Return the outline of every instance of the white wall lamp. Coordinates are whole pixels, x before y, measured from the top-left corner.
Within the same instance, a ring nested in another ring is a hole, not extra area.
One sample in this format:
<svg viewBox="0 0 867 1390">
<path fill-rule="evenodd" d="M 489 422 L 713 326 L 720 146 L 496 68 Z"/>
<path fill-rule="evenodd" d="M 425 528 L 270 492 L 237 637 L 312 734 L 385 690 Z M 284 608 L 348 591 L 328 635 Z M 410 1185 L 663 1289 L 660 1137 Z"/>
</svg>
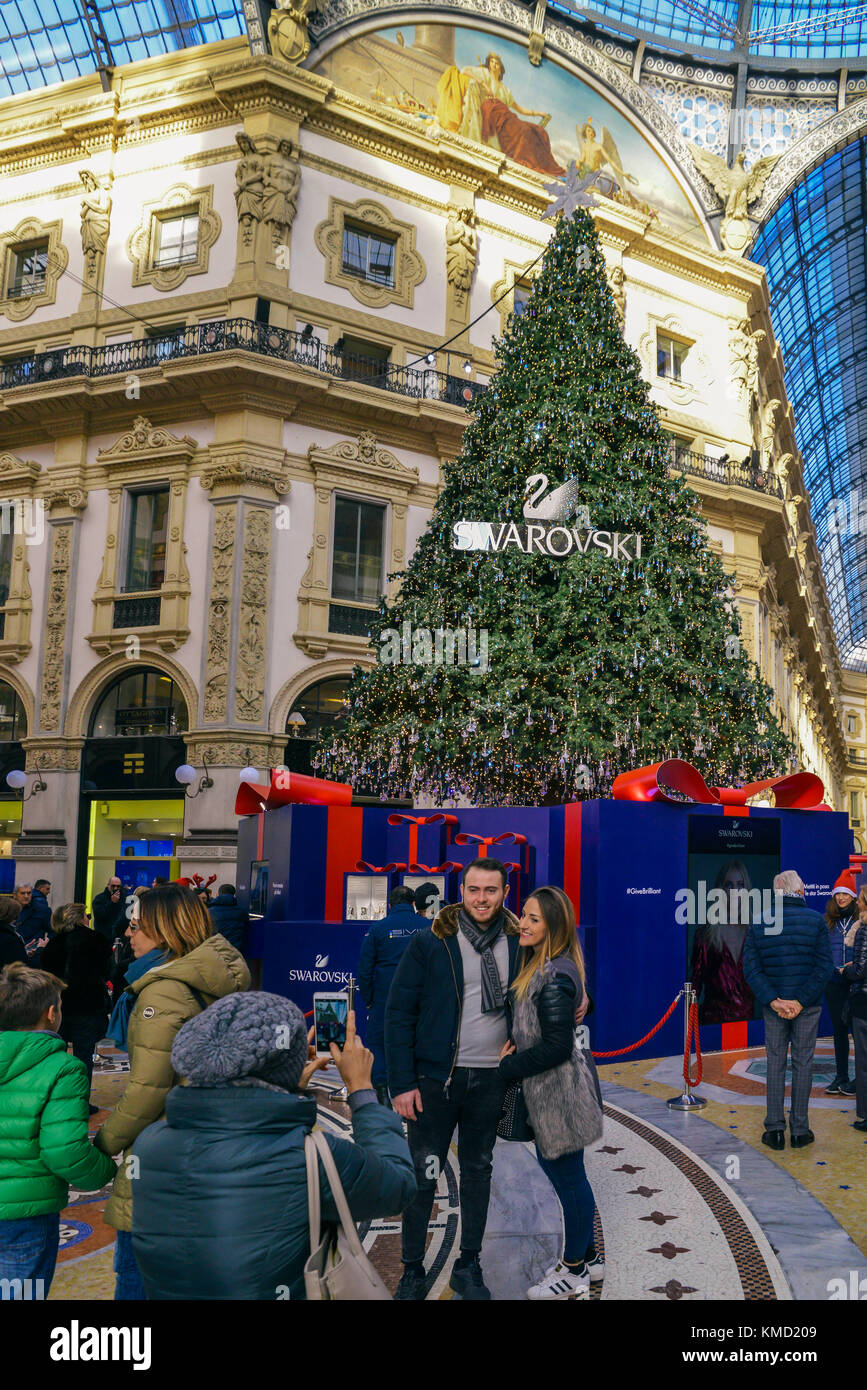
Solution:
<svg viewBox="0 0 867 1390">
<path fill-rule="evenodd" d="M 185 789 L 185 797 L 192 800 L 201 793 L 213 787 L 215 782 L 210 778 L 206 760 L 203 756 L 204 774 L 197 788 L 193 793 L 187 790 L 196 780 L 198 776 L 196 769 L 188 764 L 182 764 L 175 770 L 175 778 Z"/>
<path fill-rule="evenodd" d="M 13 790 L 23 792 L 27 779 L 27 775 L 23 770 L 13 769 L 6 776 L 6 783 Z M 48 790 L 47 785 L 37 763 L 36 768 L 37 779 L 32 785 L 27 795 L 22 794 L 22 801 L 26 801 L 36 794 Z"/>
</svg>

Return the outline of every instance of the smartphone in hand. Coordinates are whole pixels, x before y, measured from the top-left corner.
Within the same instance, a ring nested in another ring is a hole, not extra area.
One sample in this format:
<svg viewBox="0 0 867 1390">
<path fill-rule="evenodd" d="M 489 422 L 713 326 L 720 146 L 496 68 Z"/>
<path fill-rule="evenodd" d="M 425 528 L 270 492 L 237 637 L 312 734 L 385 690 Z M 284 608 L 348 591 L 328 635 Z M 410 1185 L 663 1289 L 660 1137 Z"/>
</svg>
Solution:
<svg viewBox="0 0 867 1390">
<path fill-rule="evenodd" d="M 345 1047 L 349 1001 L 348 994 L 344 992 L 315 992 L 313 996 L 314 1024 L 314 1044 L 317 1057 L 331 1057 L 330 1046 L 334 1042 L 341 1050 Z"/>
</svg>

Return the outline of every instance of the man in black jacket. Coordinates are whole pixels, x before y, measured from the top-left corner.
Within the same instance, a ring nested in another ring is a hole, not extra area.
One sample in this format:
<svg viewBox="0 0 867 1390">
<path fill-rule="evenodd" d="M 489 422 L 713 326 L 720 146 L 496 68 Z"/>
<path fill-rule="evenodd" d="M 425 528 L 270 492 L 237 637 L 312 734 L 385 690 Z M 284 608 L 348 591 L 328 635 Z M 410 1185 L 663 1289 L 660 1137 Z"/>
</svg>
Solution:
<svg viewBox="0 0 867 1390">
<path fill-rule="evenodd" d="M 429 930 L 415 932 L 396 970 L 386 1006 L 385 1041 L 389 1089 L 395 1111 L 408 1121 L 408 1139 L 416 1171 L 417 1195 L 402 1217 L 402 1258 L 405 1268 L 395 1298 L 402 1300 L 422 1300 L 426 1292 L 423 1261 L 427 1231 L 436 1188 L 456 1126 L 460 1174 L 461 1254 L 451 1274 L 450 1287 L 467 1300 L 491 1299 L 478 1263 L 489 1205 L 493 1150 L 507 1084 L 499 1071 L 500 1054 L 509 1037 L 508 990 L 518 970 L 518 920 L 506 910 L 507 872 L 497 859 L 481 858 L 462 870 L 461 904 L 444 907 Z"/>
<path fill-rule="evenodd" d="M 213 932 L 222 934 L 240 953 L 245 953 L 249 923 L 248 914 L 237 904 L 235 887 L 231 884 L 222 884 L 214 901 L 207 905 L 213 924 Z"/>
<path fill-rule="evenodd" d="M 119 936 L 123 936 L 128 925 L 128 919 L 126 913 L 126 900 L 121 879 L 116 876 L 112 876 L 103 890 L 92 899 L 93 927 L 111 943 Z"/>
<path fill-rule="evenodd" d="M 40 878 L 34 884 L 27 900 L 27 890 L 31 885 L 22 885 L 25 901 L 16 923 L 16 930 L 24 942 L 27 952 L 28 964 L 36 968 L 40 962 L 42 948 L 51 937 L 51 910 L 47 900 L 51 887 L 50 882 Z"/>
<path fill-rule="evenodd" d="M 384 1041 L 384 1026 L 386 1002 L 397 967 L 413 935 L 420 929 L 428 929 L 429 921 L 416 912 L 414 891 L 401 885 L 391 890 L 389 897 L 389 914 L 372 924 L 362 944 L 358 969 L 358 984 L 368 1010 L 368 1019 L 365 1043 L 374 1055 L 373 1083 L 379 1102 L 389 1107 Z"/>
</svg>

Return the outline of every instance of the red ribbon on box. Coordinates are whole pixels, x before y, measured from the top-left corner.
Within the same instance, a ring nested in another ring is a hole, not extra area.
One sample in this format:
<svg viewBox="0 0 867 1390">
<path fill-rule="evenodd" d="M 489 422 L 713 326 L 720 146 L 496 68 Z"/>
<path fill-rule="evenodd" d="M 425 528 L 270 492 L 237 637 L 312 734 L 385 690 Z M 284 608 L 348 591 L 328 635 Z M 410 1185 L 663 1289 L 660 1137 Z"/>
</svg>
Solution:
<svg viewBox="0 0 867 1390">
<path fill-rule="evenodd" d="M 746 808 L 747 799 L 773 788 L 777 807 L 784 809 L 808 809 L 831 810 L 823 801 L 824 787 L 820 778 L 812 773 L 800 772 L 748 784 L 740 788 L 722 787 L 709 787 L 695 767 L 682 759 L 671 759 L 621 774 L 614 781 L 612 791 L 613 799 L 653 802 L 664 801 L 679 804 L 682 797 L 694 803 Z M 680 793 L 680 798 L 671 796 L 668 789 Z"/>
<path fill-rule="evenodd" d="M 447 826 L 446 842 L 451 844 L 452 828 L 459 823 L 457 817 L 448 813 L 439 812 L 429 816 L 413 816 L 403 813 L 395 813 L 388 815 L 387 824 L 393 826 L 405 823 L 409 823 L 409 843 L 408 858 L 411 863 L 418 859 L 418 827 L 439 824 Z"/>
<path fill-rule="evenodd" d="M 462 832 L 455 836 L 454 843 L 458 845 L 465 845 L 475 843 L 479 845 L 478 858 L 487 857 L 488 847 L 506 843 L 527 846 L 527 837 L 515 832 L 504 832 L 499 835 L 485 837 L 467 832 Z M 529 847 L 525 851 L 525 869 L 528 865 Z"/>
<path fill-rule="evenodd" d="M 408 871 L 414 874 L 419 873 L 442 873 L 459 870 L 464 866 L 454 861 L 445 861 L 437 866 L 430 866 L 418 863 L 410 863 Z"/>
<path fill-rule="evenodd" d="M 370 864 L 366 861 L 358 860 L 355 866 L 356 871 L 376 874 L 403 871 L 407 871 L 408 867 L 406 863 L 390 863 L 384 866 L 375 866 Z"/>
</svg>

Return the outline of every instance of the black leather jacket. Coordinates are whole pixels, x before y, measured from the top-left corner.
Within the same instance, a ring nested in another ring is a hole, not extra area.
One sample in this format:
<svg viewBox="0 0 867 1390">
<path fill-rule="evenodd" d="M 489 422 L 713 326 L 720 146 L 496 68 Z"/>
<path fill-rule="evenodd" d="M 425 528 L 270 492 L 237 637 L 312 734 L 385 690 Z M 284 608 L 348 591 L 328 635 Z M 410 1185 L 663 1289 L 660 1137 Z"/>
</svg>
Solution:
<svg viewBox="0 0 867 1390">
<path fill-rule="evenodd" d="M 850 985 L 850 996 L 855 996 L 860 994 L 867 995 L 867 924 L 862 924 L 855 936 L 853 948 L 853 960 L 845 966 L 842 973 L 844 979 L 848 980 Z"/>
<path fill-rule="evenodd" d="M 560 1065 L 572 1055 L 575 1039 L 575 1012 L 580 1003 L 575 984 L 566 974 L 558 974 L 543 985 L 536 999 L 537 1013 L 542 1036 L 540 1041 L 529 1048 L 509 1055 L 502 1059 L 499 1065 L 500 1074 L 508 1080 L 521 1079 L 544 1072 Z M 593 1009 L 591 1001 L 587 1013 Z"/>
</svg>

